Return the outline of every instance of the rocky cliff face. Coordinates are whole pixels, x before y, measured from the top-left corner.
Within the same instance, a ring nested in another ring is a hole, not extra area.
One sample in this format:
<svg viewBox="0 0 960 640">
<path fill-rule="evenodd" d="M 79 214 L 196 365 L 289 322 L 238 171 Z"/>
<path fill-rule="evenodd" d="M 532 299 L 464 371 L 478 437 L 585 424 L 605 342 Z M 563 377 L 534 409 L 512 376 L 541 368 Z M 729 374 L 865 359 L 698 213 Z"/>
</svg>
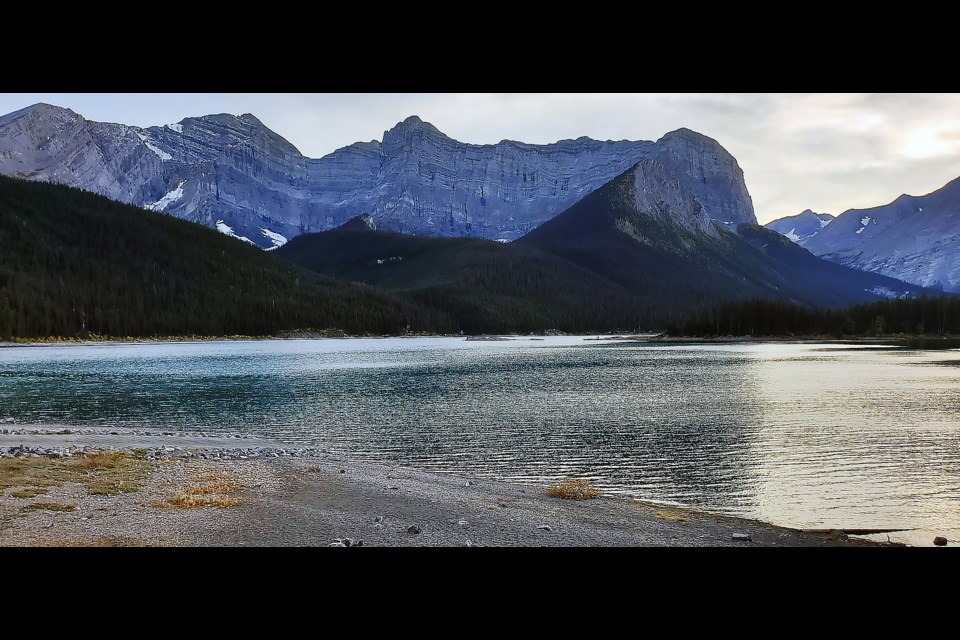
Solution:
<svg viewBox="0 0 960 640">
<path fill-rule="evenodd" d="M 0 118 L 0 173 L 24 178 L 60 182 L 207 225 L 270 249 L 301 233 L 332 229 L 359 215 L 370 215 L 378 228 L 422 235 L 515 240 L 643 160 L 652 179 L 637 186 L 638 192 L 651 206 L 669 202 L 680 183 L 701 209 L 687 224 L 707 228 L 710 219 L 730 225 L 756 220 L 737 162 L 715 141 L 685 129 L 667 135 L 657 142 L 603 141 L 581 138 L 542 146 L 506 141 L 491 146 L 458 143 L 414 116 L 385 132 L 382 141 L 356 143 L 318 159 L 305 158 L 295 147 L 250 115 L 211 115 L 146 129 L 88 121 L 70 110 L 38 104 Z"/>
<path fill-rule="evenodd" d="M 122 125 L 90 122 L 70 110 L 43 104 L 38 104 L 0 118 L 0 173 L 21 178 L 62 183 L 83 188 L 123 202 L 144 203 L 149 196 L 167 183 L 166 168 L 159 154 L 148 146 L 139 129 Z"/>
<path fill-rule="evenodd" d="M 716 142 L 687 130 L 669 134 L 657 142 L 658 152 L 517 241 L 513 246 L 534 248 L 572 262 L 641 296 L 649 306 L 646 311 L 663 324 L 694 309 L 702 309 L 733 300 L 772 299 L 821 306 L 839 307 L 889 297 L 918 295 L 922 289 L 878 274 L 867 273 L 822 260 L 777 233 L 755 224 L 752 204 L 736 162 Z"/>
<path fill-rule="evenodd" d="M 742 171 L 733 156 L 714 140 L 687 129 L 681 129 L 667 134 L 656 143 L 655 152 L 652 157 L 641 160 L 634 169 L 634 201 L 638 211 L 667 217 L 689 230 L 714 233 L 714 221 L 733 228 L 742 223 L 756 224 L 756 220 L 751 198 L 746 187 Z"/>
<path fill-rule="evenodd" d="M 862 270 L 884 274 L 907 282 L 951 292 L 960 292 L 960 177 L 935 192 L 919 197 L 903 195 L 890 204 L 869 209 L 857 209 L 846 211 L 804 244 L 805 248 L 823 258 Z"/>
<path fill-rule="evenodd" d="M 835 216 L 825 213 L 816 213 L 808 209 L 799 214 L 778 219 L 763 226 L 783 235 L 792 241 L 803 246 L 814 236 L 834 220 Z"/>
</svg>

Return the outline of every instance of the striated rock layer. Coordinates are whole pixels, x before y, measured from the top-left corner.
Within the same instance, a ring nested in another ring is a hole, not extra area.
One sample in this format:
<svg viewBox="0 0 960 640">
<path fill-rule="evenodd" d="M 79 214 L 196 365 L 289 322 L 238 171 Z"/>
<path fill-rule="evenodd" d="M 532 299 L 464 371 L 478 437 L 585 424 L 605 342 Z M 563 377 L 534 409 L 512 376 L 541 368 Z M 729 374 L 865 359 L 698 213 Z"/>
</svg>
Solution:
<svg viewBox="0 0 960 640">
<path fill-rule="evenodd" d="M 413 115 L 384 133 L 382 141 L 359 142 L 317 159 L 308 158 L 250 114 L 235 116 L 223 114 L 184 119 L 177 124 L 146 128 L 89 121 L 68 109 L 40 104 L 0 117 L 0 174 L 56 182 L 83 188 L 118 200 L 190 220 L 271 249 L 302 233 L 330 230 L 357 216 L 369 215 L 378 228 L 414 234 L 514 240 L 560 213 L 588 194 L 643 160 L 648 174 L 637 182 L 637 195 L 655 209 L 684 211 L 683 225 L 708 230 L 711 219 L 729 226 L 756 222 L 739 165 L 716 141 L 683 128 L 656 141 L 597 141 L 585 137 L 540 146 L 505 140 L 495 145 L 472 145 L 455 141 Z"/>
</svg>

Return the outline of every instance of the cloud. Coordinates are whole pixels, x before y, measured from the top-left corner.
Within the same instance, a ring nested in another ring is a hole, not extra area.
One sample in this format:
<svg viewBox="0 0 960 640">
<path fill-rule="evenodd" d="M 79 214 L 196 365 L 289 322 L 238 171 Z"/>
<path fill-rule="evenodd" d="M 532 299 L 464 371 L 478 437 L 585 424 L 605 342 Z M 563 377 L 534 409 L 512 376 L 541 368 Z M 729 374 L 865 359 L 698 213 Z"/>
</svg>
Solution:
<svg viewBox="0 0 960 640">
<path fill-rule="evenodd" d="M 540 94 L 481 93 L 459 94 L 0 94 L 0 114 L 40 101 L 67 106 L 89 118 L 144 126 L 176 122 L 184 117 L 212 113 L 252 113 L 308 155 L 316 158 L 353 142 L 380 139 L 384 131 L 410 115 L 417 114 L 454 139 L 487 145 L 508 139 L 542 144 L 586 135 L 598 139 L 654 139 L 683 126 L 715 138 L 735 156 L 744 171 L 761 222 L 808 209 L 838 213 L 850 208 L 883 205 L 902 193 L 925 194 L 960 176 L 960 97 L 956 94 L 588 94 L 566 93 Z"/>
</svg>

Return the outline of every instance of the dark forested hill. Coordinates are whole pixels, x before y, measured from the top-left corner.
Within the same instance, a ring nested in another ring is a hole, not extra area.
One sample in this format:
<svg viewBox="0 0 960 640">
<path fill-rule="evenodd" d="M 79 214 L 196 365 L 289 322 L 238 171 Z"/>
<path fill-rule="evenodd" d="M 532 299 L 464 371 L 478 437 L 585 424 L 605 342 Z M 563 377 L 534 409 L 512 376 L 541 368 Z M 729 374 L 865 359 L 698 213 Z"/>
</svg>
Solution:
<svg viewBox="0 0 960 640">
<path fill-rule="evenodd" d="M 354 333 L 398 333 L 408 328 L 415 331 L 451 331 L 455 328 L 446 315 L 364 286 L 341 283 L 294 266 L 260 250 L 198 225 L 122 204 L 77 189 L 0 177 L 0 338 L 99 334 L 117 336 L 269 334 L 288 329 L 335 328 Z"/>
<path fill-rule="evenodd" d="M 459 328 L 468 333 L 558 330 L 574 332 L 633 330 L 643 326 L 653 302 L 568 261 L 532 248 L 477 239 L 421 237 L 374 230 L 358 218 L 333 231 L 299 236 L 278 251 L 278 255 L 329 276 L 363 282 L 406 297 L 420 305 L 440 310 L 456 319 Z"/>
</svg>

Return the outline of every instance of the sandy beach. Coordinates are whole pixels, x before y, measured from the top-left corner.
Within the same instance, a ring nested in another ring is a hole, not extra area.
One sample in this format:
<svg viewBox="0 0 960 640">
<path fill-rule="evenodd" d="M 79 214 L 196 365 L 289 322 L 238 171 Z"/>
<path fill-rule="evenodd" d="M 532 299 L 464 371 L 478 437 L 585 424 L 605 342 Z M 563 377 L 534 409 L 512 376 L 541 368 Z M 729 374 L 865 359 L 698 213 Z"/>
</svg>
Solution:
<svg viewBox="0 0 960 640">
<path fill-rule="evenodd" d="M 577 502 L 548 496 L 547 487 L 519 486 L 485 479 L 424 472 L 405 467 L 348 460 L 333 453 L 238 437 L 211 437 L 103 428 L 75 430 L 61 426 L 0 425 L 0 470 L 0 546 L 403 546 L 524 546 L 565 547 L 598 546 L 877 546 L 873 542 L 835 532 L 815 533 L 777 527 L 765 523 L 649 504 L 622 497 L 604 496 Z"/>
</svg>

